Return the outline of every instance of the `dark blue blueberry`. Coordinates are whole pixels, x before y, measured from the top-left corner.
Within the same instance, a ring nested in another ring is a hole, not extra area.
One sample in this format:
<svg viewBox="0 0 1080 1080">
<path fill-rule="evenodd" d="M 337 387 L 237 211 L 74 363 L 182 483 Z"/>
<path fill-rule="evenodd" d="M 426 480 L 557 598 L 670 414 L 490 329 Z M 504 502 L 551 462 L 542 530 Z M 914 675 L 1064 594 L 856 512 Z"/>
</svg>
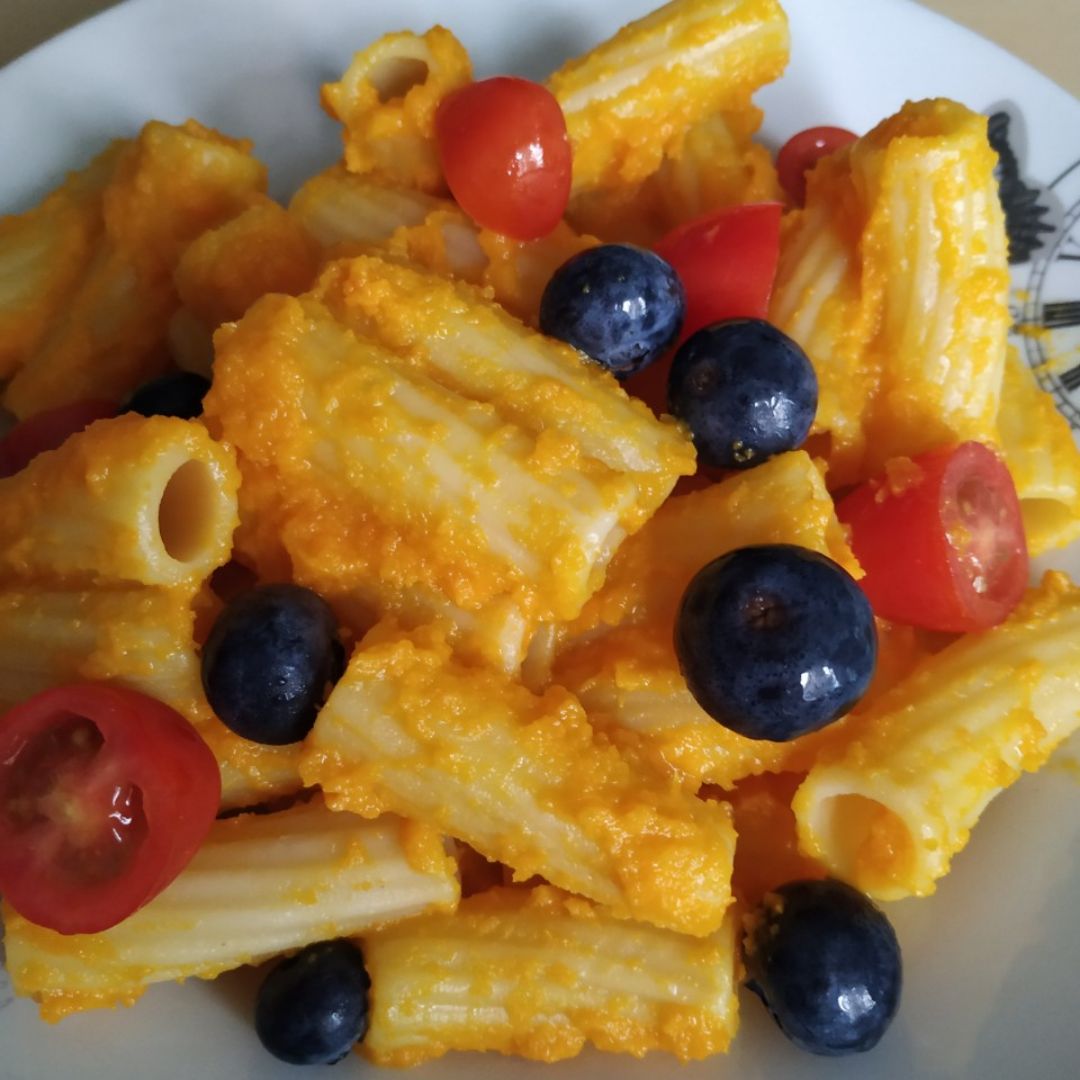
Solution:
<svg viewBox="0 0 1080 1080">
<path fill-rule="evenodd" d="M 851 576 L 828 557 L 794 545 L 764 545 L 738 549 L 707 564 L 692 580 L 684 593 L 675 626 L 675 646 L 682 672 L 697 703 L 714 719 L 745 737 L 781 742 L 823 727 L 850 710 L 866 691 L 875 670 L 877 651 L 876 629 L 870 604 Z"/>
<path fill-rule="evenodd" d="M 269 1052 L 285 1062 L 298 1065 L 332 1064 L 343 1059 L 367 1031 L 369 979 L 360 950 L 345 939 L 312 945 L 277 965 L 264 980 L 258 995 L 255 1014 L 255 1026 L 258 1037 Z"/>
<path fill-rule="evenodd" d="M 123 411 L 134 412 L 146 417 L 158 415 L 175 417 L 183 419 L 195 419 L 203 413 L 203 398 L 210 388 L 210 380 L 194 372 L 179 371 L 161 377 L 145 384 L 134 392 Z"/>
<path fill-rule="evenodd" d="M 798 448 L 806 438 L 815 417 L 818 400 L 818 382 L 810 361 L 795 342 L 763 319 L 736 319 L 717 323 L 696 332 L 680 347 L 673 361 L 668 382 L 669 412 L 685 421 L 690 428 L 700 461 L 710 466 L 745 469 L 759 464 L 776 454 Z"/>
<path fill-rule="evenodd" d="M 749 921 L 744 947 L 748 987 L 760 997 L 786 1036 L 800 1048 L 819 1055 L 836 1056 L 869 1050 L 877 1044 L 897 1012 L 901 993 L 902 963 L 896 934 L 886 916 L 863 894 L 838 880 L 807 881 L 789 883 L 768 894 Z"/>
<path fill-rule="evenodd" d="M 213 627 L 202 652 L 202 680 L 209 704 L 220 719 L 234 732 L 254 742 L 275 745 L 297 742 L 310 731 L 329 685 L 340 677 L 343 667 L 343 649 L 336 635 L 336 622 L 328 604 L 312 591 L 295 585 L 267 585 L 244 592 L 225 607 Z"/>
<path fill-rule="evenodd" d="M 680 332 L 685 314 L 685 292 L 676 272 L 667 262 L 650 251 L 627 244 L 604 244 L 576 254 L 557 270 L 545 289 L 540 305 L 540 328 L 544 334 L 567 342 L 621 378 L 633 375 L 658 358 L 674 343 Z"/>
</svg>

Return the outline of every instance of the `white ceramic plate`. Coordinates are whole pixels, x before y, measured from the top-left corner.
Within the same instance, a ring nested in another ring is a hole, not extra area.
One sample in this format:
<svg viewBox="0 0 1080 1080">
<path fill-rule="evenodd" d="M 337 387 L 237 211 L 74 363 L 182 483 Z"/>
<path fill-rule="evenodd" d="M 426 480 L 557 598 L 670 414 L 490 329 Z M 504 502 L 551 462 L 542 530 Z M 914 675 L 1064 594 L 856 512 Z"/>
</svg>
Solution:
<svg viewBox="0 0 1080 1080">
<path fill-rule="evenodd" d="M 386 30 L 446 23 L 467 43 L 480 75 L 503 71 L 538 77 L 655 5 L 651 0 L 401 0 L 385 4 L 345 0 L 132 0 L 59 38 L 0 72 L 0 213 L 21 209 L 115 135 L 133 133 L 149 117 L 178 121 L 190 116 L 254 141 L 270 167 L 274 193 L 283 196 L 338 153 L 338 131 L 317 109 L 317 85 L 342 71 L 353 51 Z M 816 1059 L 790 1048 L 753 997 L 745 997 L 743 1028 L 730 1057 L 679 1069 L 665 1056 L 643 1061 L 593 1054 L 550 1069 L 497 1057 L 455 1056 L 408 1074 L 416 1080 L 524 1079 L 659 1080 L 676 1074 L 685 1080 L 719 1076 L 777 1080 L 853 1077 L 898 1080 L 962 1077 L 1056 1079 L 1080 1075 L 1080 913 L 1080 791 L 1074 743 L 1037 777 L 1024 779 L 992 805 L 935 897 L 888 906 L 905 950 L 905 985 L 901 1014 L 871 1055 L 840 1060 Z M 1038 316 L 1040 303 L 1080 298 L 1080 239 L 1080 168 L 1070 169 L 1080 158 L 1080 103 L 1005 52 L 905 0 L 787 0 L 793 39 L 792 65 L 782 81 L 759 96 L 766 111 L 765 139 L 774 146 L 797 129 L 822 122 L 864 130 L 911 98 L 946 94 L 985 111 L 1007 102 L 1022 119 L 1010 131 L 1026 176 L 1058 185 L 1041 196 L 1058 230 L 1028 266 L 1017 267 L 1017 282 L 1031 289 L 1027 315 Z M 240 972 L 211 984 L 153 987 L 134 1009 L 81 1015 L 49 1028 L 0 981 L 0 1078 L 8 1080 L 213 1078 L 295 1080 L 309 1072 L 280 1065 L 263 1052 L 249 1027 L 254 973 Z M 332 1075 L 374 1077 L 378 1072 L 351 1058 Z M 1067 329 L 1059 336 L 1058 353 L 1078 344 Z M 1080 560 L 1071 553 L 1056 563 L 1080 570 Z M 1075 380 L 1054 377 L 1063 396 Z"/>
</svg>

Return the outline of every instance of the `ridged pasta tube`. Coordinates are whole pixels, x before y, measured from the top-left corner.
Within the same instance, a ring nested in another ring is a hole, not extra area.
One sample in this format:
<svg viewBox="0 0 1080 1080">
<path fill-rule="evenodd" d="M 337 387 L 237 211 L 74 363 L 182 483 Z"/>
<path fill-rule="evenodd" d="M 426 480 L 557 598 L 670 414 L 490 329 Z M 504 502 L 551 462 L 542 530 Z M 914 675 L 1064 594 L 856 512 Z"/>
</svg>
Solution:
<svg viewBox="0 0 1080 1080">
<path fill-rule="evenodd" d="M 434 118 L 439 105 L 447 94 L 472 80 L 472 68 L 467 52 L 451 32 L 437 25 L 422 35 L 407 31 L 388 34 L 356 54 L 339 82 L 323 85 L 321 102 L 329 115 L 343 123 L 344 159 L 349 172 L 372 176 L 390 184 L 437 193 L 445 189 L 434 136 Z"/>
<path fill-rule="evenodd" d="M 1059 743 L 1080 726 L 1080 591 L 1061 574 L 1050 573 L 1007 622 L 992 631 L 965 636 L 919 666 L 863 715 L 858 735 L 839 756 L 827 756 L 814 765 L 794 800 L 801 850 L 870 895 L 885 900 L 932 893 L 989 802 L 1024 772 L 1038 770 Z"/>
<path fill-rule="evenodd" d="M 124 146 L 101 197 L 104 231 L 86 267 L 4 393 L 3 405 L 20 418 L 90 396 L 120 402 L 142 382 L 164 371 L 168 357 L 165 345 L 169 320 L 178 303 L 170 276 L 188 243 L 204 231 L 224 223 L 266 189 L 266 169 L 250 154 L 251 144 L 229 139 L 192 121 L 176 126 L 154 121 L 146 125 L 136 140 Z"/>
<path fill-rule="evenodd" d="M 1017 488 L 1029 553 L 1035 556 L 1066 545 L 1080 537 L 1080 455 L 1069 422 L 1058 410 L 1052 396 L 1039 386 L 1032 371 L 1014 348 L 1010 346 L 1002 390 L 1002 405 L 998 418 L 1002 454 Z"/>
<path fill-rule="evenodd" d="M 326 257 L 372 253 L 490 289 L 492 297 L 504 308 L 531 325 L 537 324 L 541 296 L 554 271 L 573 255 L 596 244 L 595 238 L 579 235 L 563 222 L 541 240 L 520 241 L 481 228 L 448 200 L 379 184 L 335 166 L 305 183 L 290 202 L 290 212 L 322 247 Z"/>
<path fill-rule="evenodd" d="M 92 256 L 103 229 L 102 192 L 114 174 L 117 162 L 129 143 L 118 140 L 85 168 L 70 175 L 65 183 L 28 212 L 0 218 L 0 378 L 8 379 L 34 350 L 75 288 Z"/>
<path fill-rule="evenodd" d="M 51 687 L 84 680 L 109 682 L 142 692 L 175 708 L 195 727 L 214 753 L 222 772 L 222 806 L 227 809 L 247 807 L 300 790 L 298 767 L 298 746 L 273 747 L 251 742 L 231 732 L 212 713 L 201 686 L 200 663 L 194 638 L 196 614 L 187 590 L 132 587 L 60 590 L 23 586 L 0 589 L 0 709 L 5 709 Z"/>
<path fill-rule="evenodd" d="M 730 913 L 720 930 L 703 940 L 613 918 L 583 899 L 540 885 L 533 889 L 497 889 L 466 899 L 454 915 L 431 914 L 364 937 L 365 960 L 372 978 L 370 1027 L 361 1050 L 377 1064 L 395 1066 L 418 1064 L 453 1050 L 496 1051 L 551 1063 L 575 1056 L 588 1041 L 603 1051 L 640 1055 L 661 1049 L 685 1061 L 725 1052 L 738 1027 L 736 916 Z"/>
<path fill-rule="evenodd" d="M 747 108 L 752 91 L 780 76 L 790 55 L 787 18 L 777 0 L 675 0 L 625 27 L 585 55 L 566 62 L 547 82 L 563 109 L 574 153 L 573 193 L 635 185 L 656 171 L 694 123 L 721 110 Z"/>
<path fill-rule="evenodd" d="M 212 440 L 201 424 L 177 419 L 129 414 L 98 422 L 66 441 L 59 449 L 40 455 L 18 474 L 0 481 L 0 582 L 86 585 L 129 583 L 166 586 L 197 585 L 229 559 L 237 515 L 238 472 L 231 451 Z"/>
<path fill-rule="evenodd" d="M 152 983 L 195 977 L 209 979 L 226 971 L 322 940 L 358 935 L 370 929 L 433 910 L 452 910 L 459 896 L 455 862 L 446 852 L 443 839 L 430 828 L 388 816 L 370 823 L 349 814 L 330 812 L 318 801 L 281 812 L 218 820 L 192 861 L 166 889 L 144 907 L 114 927 L 101 933 L 65 936 L 29 923 L 5 905 L 4 914 L 7 965 L 15 992 L 38 1001 L 44 1019 L 55 1021 L 75 1011 L 133 1003 Z"/>
<path fill-rule="evenodd" d="M 513 867 L 517 881 L 539 874 L 552 883 L 604 904 L 617 914 L 700 937 L 717 931 L 730 900 L 730 877 L 735 839 L 727 810 L 679 790 L 669 775 L 631 766 L 608 741 L 595 733 L 577 699 L 557 686 L 539 697 L 499 673 L 458 664 L 434 634 L 418 631 L 412 638 L 380 625 L 364 640 L 318 717 L 300 764 L 304 782 L 321 786 L 330 805 L 371 816 L 390 811 L 428 821 L 492 859 Z"/>
<path fill-rule="evenodd" d="M 822 160 L 809 176 L 806 206 L 787 221 L 770 318 L 805 348 L 819 376 L 820 400 L 813 433 L 829 456 L 831 488 L 878 473 L 889 458 L 914 455 L 937 446 L 966 439 L 996 442 L 998 409 L 1006 352 L 1008 271 L 1004 222 L 994 170 L 998 160 L 987 139 L 987 118 L 945 99 L 910 103 L 850 147 Z"/>
<path fill-rule="evenodd" d="M 511 671 L 518 668 L 532 630 L 544 619 L 575 616 L 601 579 L 604 566 L 622 537 L 640 526 L 692 464 L 693 447 L 677 427 L 656 419 L 571 349 L 534 333 L 466 286 L 369 257 L 332 264 L 313 293 L 296 300 L 271 296 L 259 302 L 235 328 L 219 333 L 214 385 L 205 402 L 205 416 L 214 431 L 237 448 L 243 476 L 239 547 L 267 576 L 288 573 L 332 600 L 348 622 L 370 625 L 372 615 L 392 614 L 413 623 L 449 617 L 466 652 Z"/>
</svg>

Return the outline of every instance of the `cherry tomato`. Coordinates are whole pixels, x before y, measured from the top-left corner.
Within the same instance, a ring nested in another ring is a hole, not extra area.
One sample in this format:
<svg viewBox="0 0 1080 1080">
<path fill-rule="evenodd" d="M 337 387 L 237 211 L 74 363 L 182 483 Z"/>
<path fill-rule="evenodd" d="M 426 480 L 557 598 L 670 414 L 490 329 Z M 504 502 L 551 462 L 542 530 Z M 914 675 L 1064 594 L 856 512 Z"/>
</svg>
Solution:
<svg viewBox="0 0 1080 1080">
<path fill-rule="evenodd" d="M 681 341 L 706 325 L 732 318 L 766 318 L 779 258 L 779 238 L 782 207 L 779 203 L 760 203 L 715 211 L 676 228 L 655 245 L 655 251 L 674 267 L 682 280 L 687 296 L 687 310 Z"/>
<path fill-rule="evenodd" d="M 782 208 L 779 203 L 760 203 L 717 210 L 677 227 L 654 246 L 656 251 L 675 268 L 684 286 L 687 300 L 686 315 L 678 344 L 703 327 L 732 317 L 766 318 L 779 258 L 780 223 Z M 658 414 L 666 411 L 667 384 L 673 351 L 624 383 L 626 390 L 648 403 Z"/>
<path fill-rule="evenodd" d="M 819 126 L 802 131 L 791 138 L 781 149 L 777 157 L 777 171 L 781 186 L 796 206 L 803 206 L 806 196 L 806 174 L 819 159 L 857 140 L 855 133 L 839 127 Z"/>
<path fill-rule="evenodd" d="M 57 448 L 71 435 L 81 431 L 94 421 L 115 416 L 117 405 L 101 400 L 87 399 L 45 411 L 32 416 L 15 425 L 0 441 L 0 478 L 10 476 L 20 471 L 39 453 Z"/>
<path fill-rule="evenodd" d="M 0 890 L 13 908 L 30 921 L 65 934 L 97 932 L 114 926 L 160 893 L 188 863 L 204 839 L 216 815 L 220 800 L 220 774 L 214 756 L 190 724 L 170 707 L 137 692 L 88 682 L 45 691 L 10 710 L 0 721 Z"/>
<path fill-rule="evenodd" d="M 536 239 L 551 233 L 565 213 L 571 186 L 572 155 L 564 117 L 556 99 L 545 87 L 525 79 L 503 76 L 469 84 L 447 96 L 438 109 L 435 128 L 439 154 L 445 178 L 456 201 L 480 226 L 522 240 Z"/>
<path fill-rule="evenodd" d="M 860 583 L 877 614 L 884 618 L 936 631 L 963 632 L 983 630 L 1001 623 L 1016 607 L 1028 582 L 1029 562 L 1018 496 L 1007 468 L 992 450 L 978 442 L 969 442 L 893 463 L 887 476 L 861 485 L 838 504 L 838 517 L 851 527 L 851 547 L 866 573 Z"/>
</svg>

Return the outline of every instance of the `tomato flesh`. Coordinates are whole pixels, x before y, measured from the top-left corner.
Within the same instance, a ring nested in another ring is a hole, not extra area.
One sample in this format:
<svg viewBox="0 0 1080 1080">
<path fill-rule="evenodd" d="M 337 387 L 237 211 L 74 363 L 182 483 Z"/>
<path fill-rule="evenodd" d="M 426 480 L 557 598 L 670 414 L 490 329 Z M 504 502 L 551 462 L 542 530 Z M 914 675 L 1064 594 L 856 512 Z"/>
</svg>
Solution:
<svg viewBox="0 0 1080 1080">
<path fill-rule="evenodd" d="M 818 126 L 800 132 L 787 141 L 780 150 L 777 159 L 777 171 L 780 184 L 795 206 L 801 206 L 805 204 L 807 184 L 806 175 L 821 158 L 855 141 L 858 137 L 849 130 L 831 126 Z"/>
<path fill-rule="evenodd" d="M 448 95 L 440 105 L 435 126 L 440 162 L 450 191 L 463 210 L 483 227 L 520 240 L 535 240 L 553 231 L 565 212 L 571 187 L 572 155 L 564 117 L 556 98 L 545 87 L 525 79 L 501 76 L 470 84 Z"/>
<path fill-rule="evenodd" d="M 0 890 L 13 908 L 30 921 L 65 934 L 98 932 L 117 924 L 163 890 L 189 862 L 212 824 L 220 801 L 220 774 L 213 754 L 186 720 L 166 705 L 135 692 L 101 684 L 80 684 L 42 692 L 0 718 Z"/>
<path fill-rule="evenodd" d="M 701 328 L 729 318 L 766 318 L 779 260 L 781 208 L 780 203 L 763 203 L 727 208 L 709 213 L 675 228 L 655 245 L 655 252 L 668 261 L 678 273 L 686 292 L 687 304 L 682 334 L 676 347 Z M 647 402 L 658 415 L 667 411 L 667 385 L 673 352 L 623 383 L 627 391 Z"/>
<path fill-rule="evenodd" d="M 894 463 L 887 475 L 862 485 L 837 504 L 838 517 L 850 527 L 852 548 L 866 574 L 860 583 L 878 616 L 902 623 L 948 633 L 985 630 L 1002 622 L 1017 606 L 1028 582 L 1029 562 L 1019 501 L 1007 467 L 990 448 L 972 441 Z"/>
<path fill-rule="evenodd" d="M 10 476 L 22 470 L 39 453 L 57 448 L 71 435 L 83 430 L 94 421 L 116 415 L 116 404 L 102 400 L 88 399 L 57 407 L 32 416 L 14 426 L 0 441 L 0 478 Z"/>
</svg>

